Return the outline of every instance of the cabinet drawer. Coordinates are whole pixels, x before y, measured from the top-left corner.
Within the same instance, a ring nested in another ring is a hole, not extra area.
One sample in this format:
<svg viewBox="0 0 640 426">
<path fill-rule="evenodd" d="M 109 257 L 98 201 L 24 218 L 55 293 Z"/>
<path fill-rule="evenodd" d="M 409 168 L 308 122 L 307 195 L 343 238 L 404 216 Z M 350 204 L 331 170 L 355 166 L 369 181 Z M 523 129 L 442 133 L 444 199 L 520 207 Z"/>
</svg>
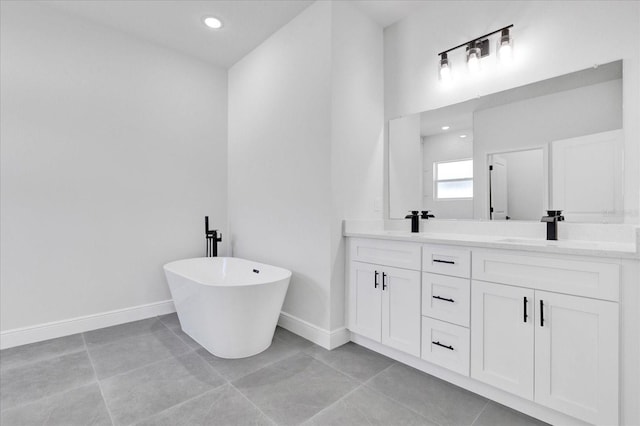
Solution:
<svg viewBox="0 0 640 426">
<path fill-rule="evenodd" d="M 555 258 L 523 255 L 515 255 L 505 251 L 493 250 L 474 250 L 472 270 L 474 280 L 480 280 L 569 294 L 613 301 L 619 301 L 620 266 L 618 264 L 568 259 L 559 256 Z"/>
<path fill-rule="evenodd" d="M 452 277 L 443 275 L 428 273 L 422 273 L 422 315 L 467 327 L 469 326 L 470 308 L 470 280 L 466 278 Z"/>
<path fill-rule="evenodd" d="M 421 254 L 421 245 L 417 243 L 393 241 L 369 239 L 350 238 L 350 260 L 409 269 L 420 270 Z"/>
<path fill-rule="evenodd" d="M 470 250 L 457 248 L 443 247 L 438 246 L 424 245 L 422 251 L 422 267 L 423 271 L 466 278 L 470 278 Z"/>
<path fill-rule="evenodd" d="M 421 357 L 425 360 L 454 371 L 469 377 L 470 341 L 469 329 L 430 318 L 422 317 L 422 346 Z"/>
</svg>

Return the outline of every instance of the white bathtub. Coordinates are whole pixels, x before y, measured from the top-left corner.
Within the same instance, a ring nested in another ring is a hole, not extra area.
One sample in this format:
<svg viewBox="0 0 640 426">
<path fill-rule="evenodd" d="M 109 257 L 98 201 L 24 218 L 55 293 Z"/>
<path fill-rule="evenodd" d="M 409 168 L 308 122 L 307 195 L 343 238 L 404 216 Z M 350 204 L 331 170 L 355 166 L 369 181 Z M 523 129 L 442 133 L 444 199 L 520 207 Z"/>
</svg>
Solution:
<svg viewBox="0 0 640 426">
<path fill-rule="evenodd" d="M 285 269 L 237 258 L 213 257 L 215 258 L 197 258 L 174 261 L 163 266 L 180 323 L 183 331 L 214 355 L 223 358 L 240 358 L 252 356 L 265 350 L 270 346 L 292 273 Z"/>
</svg>

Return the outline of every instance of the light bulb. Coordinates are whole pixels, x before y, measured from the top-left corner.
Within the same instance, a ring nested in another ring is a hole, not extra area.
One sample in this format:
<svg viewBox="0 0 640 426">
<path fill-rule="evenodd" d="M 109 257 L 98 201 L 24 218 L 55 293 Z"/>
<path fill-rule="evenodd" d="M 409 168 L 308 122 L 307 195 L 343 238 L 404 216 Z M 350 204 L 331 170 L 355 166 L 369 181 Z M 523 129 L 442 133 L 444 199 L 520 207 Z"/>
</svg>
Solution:
<svg viewBox="0 0 640 426">
<path fill-rule="evenodd" d="M 451 70 L 449 66 L 446 65 L 440 68 L 440 77 L 442 81 L 450 81 L 451 79 Z"/>
<path fill-rule="evenodd" d="M 475 73 L 479 71 L 480 67 L 480 61 L 478 56 L 474 53 L 470 53 L 468 58 L 467 65 L 468 63 L 468 68 L 471 73 Z"/>
<path fill-rule="evenodd" d="M 499 53 L 499 58 L 501 63 L 505 63 L 506 64 L 511 62 L 512 60 L 512 49 L 511 45 L 507 44 L 504 44 L 500 46 Z"/>
<path fill-rule="evenodd" d="M 206 26 L 213 29 L 218 29 L 222 27 L 222 23 L 218 18 L 212 17 L 205 17 L 203 21 Z"/>
</svg>

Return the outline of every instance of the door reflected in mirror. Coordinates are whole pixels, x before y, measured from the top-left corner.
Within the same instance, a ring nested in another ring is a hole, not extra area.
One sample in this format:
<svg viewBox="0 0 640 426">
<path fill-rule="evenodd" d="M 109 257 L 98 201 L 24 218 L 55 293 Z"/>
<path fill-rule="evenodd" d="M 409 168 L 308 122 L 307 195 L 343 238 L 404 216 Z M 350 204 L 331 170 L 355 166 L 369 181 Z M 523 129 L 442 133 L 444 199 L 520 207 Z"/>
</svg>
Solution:
<svg viewBox="0 0 640 426">
<path fill-rule="evenodd" d="M 546 154 L 542 148 L 526 150 L 488 154 L 489 186 L 489 216 L 491 220 L 527 220 L 534 221 L 540 219 L 540 212 L 545 210 L 547 195 L 547 174 L 544 166 Z"/>
<path fill-rule="evenodd" d="M 402 218 L 411 210 L 429 210 L 439 219 L 523 220 L 538 221 L 547 209 L 563 209 L 567 221 L 619 223 L 624 221 L 624 183 L 622 179 L 624 142 L 622 130 L 622 60 L 561 76 L 434 110 L 389 121 L 389 215 L 391 219 Z M 601 134 L 614 136 L 597 137 Z"/>
</svg>

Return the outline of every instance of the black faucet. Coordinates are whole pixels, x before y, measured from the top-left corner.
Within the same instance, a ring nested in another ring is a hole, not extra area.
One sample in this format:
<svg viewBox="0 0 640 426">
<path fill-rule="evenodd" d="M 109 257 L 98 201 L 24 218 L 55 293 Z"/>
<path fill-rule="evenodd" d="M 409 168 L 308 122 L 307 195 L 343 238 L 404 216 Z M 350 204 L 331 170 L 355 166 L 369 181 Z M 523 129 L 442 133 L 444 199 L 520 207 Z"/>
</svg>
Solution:
<svg viewBox="0 0 640 426">
<path fill-rule="evenodd" d="M 424 210 L 422 211 L 421 212 L 421 218 L 427 220 L 429 218 L 433 218 L 436 217 L 432 214 L 429 214 L 429 212 L 428 210 Z"/>
<path fill-rule="evenodd" d="M 217 243 L 222 241 L 221 233 L 218 233 L 218 230 L 209 230 L 208 216 L 205 216 L 205 227 L 206 249 L 206 257 L 217 257 Z"/>
<path fill-rule="evenodd" d="M 414 233 L 418 233 L 419 231 L 419 219 L 425 219 L 432 218 L 435 216 L 431 214 L 426 210 L 425 210 L 421 212 L 419 211 L 409 211 L 412 213 L 404 218 L 409 219 L 411 219 L 411 232 Z M 421 213 L 421 215 L 418 214 Z"/>
<path fill-rule="evenodd" d="M 547 226 L 547 240 L 557 240 L 557 223 L 560 221 L 564 221 L 565 217 L 561 215 L 562 211 L 560 210 L 547 210 L 547 216 L 543 216 L 541 219 L 541 222 L 546 222 Z"/>
</svg>

